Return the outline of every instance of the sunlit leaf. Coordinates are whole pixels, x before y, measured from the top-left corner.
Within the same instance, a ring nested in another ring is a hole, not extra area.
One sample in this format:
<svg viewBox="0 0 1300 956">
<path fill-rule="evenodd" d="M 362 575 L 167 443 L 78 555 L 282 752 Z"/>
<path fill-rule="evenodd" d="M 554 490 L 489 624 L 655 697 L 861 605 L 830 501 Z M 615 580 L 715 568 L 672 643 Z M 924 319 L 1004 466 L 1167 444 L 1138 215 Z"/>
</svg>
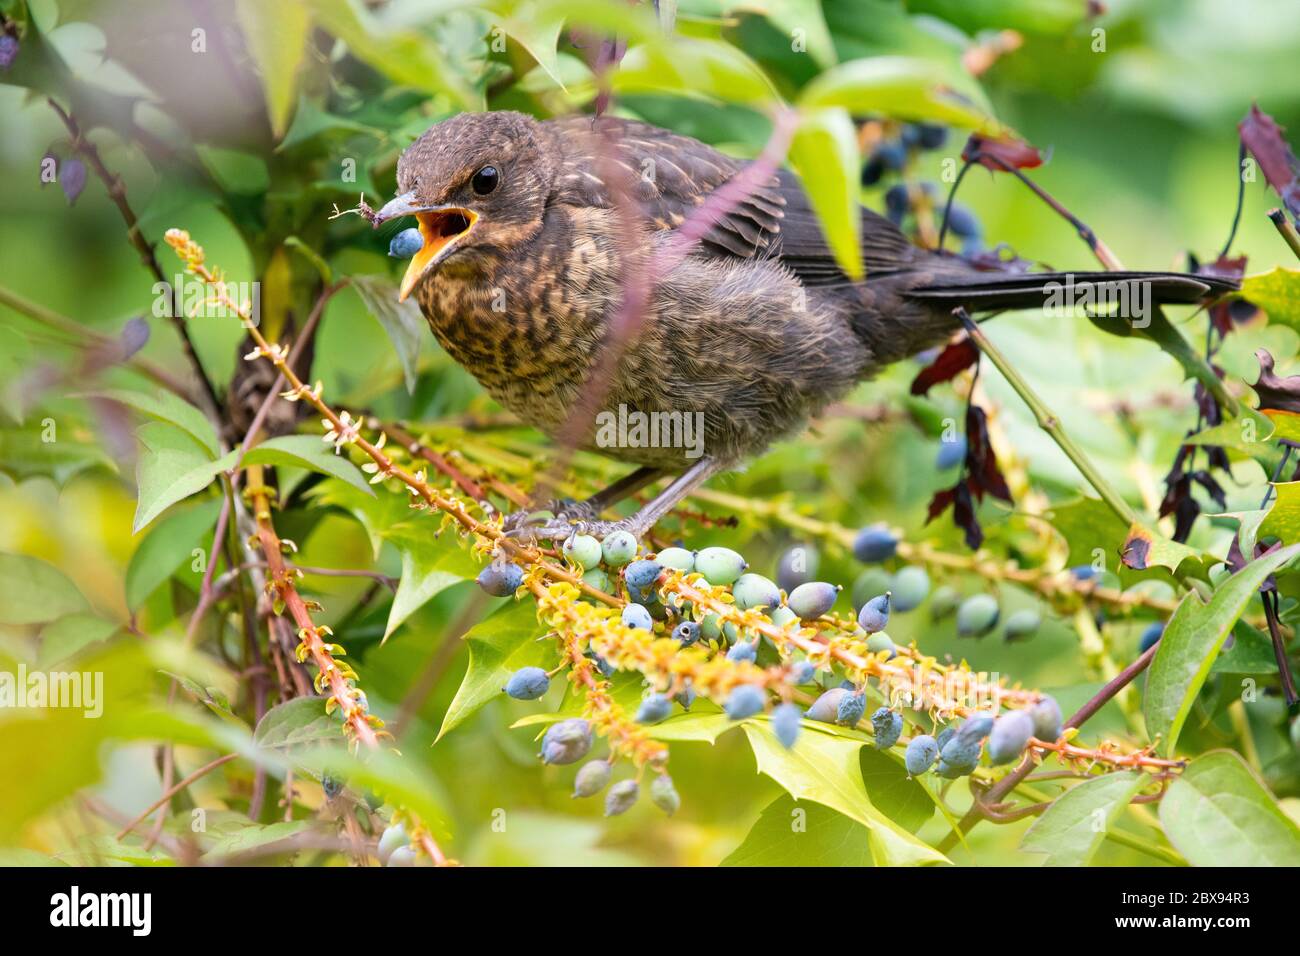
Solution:
<svg viewBox="0 0 1300 956">
<path fill-rule="evenodd" d="M 523 666 L 553 667 L 557 661 L 553 642 L 538 641 L 544 629 L 537 619 L 536 606 L 530 601 L 512 602 L 469 629 L 464 638 L 469 650 L 469 667 L 444 717 L 438 735 L 440 739 L 465 721 L 490 700 L 500 694 L 511 673 Z"/>
<path fill-rule="evenodd" d="M 171 505 L 208 487 L 219 473 L 234 466 L 238 452 L 233 451 L 216 461 L 210 460 L 191 438 L 173 426 L 159 422 L 151 422 L 141 426 L 137 433 L 143 446 L 137 465 L 137 482 L 139 494 L 132 532 L 138 532 Z"/>
<path fill-rule="evenodd" d="M 819 220 L 828 243 L 842 269 L 852 278 L 861 279 L 864 274 L 861 246 L 861 214 L 858 179 L 861 162 L 855 129 L 847 109 L 821 109 L 804 113 L 791 143 L 788 161 L 799 175 Z"/>
<path fill-rule="evenodd" d="M 1104 774 L 1072 787 L 1052 803 L 1040 818 L 1035 821 L 1021 841 L 1020 848 L 1027 852 L 1048 854 L 1044 865 L 1077 867 L 1087 865 L 1103 841 L 1110 826 L 1142 785 L 1143 777 L 1141 773 L 1129 771 Z"/>
<path fill-rule="evenodd" d="M 235 11 L 244 35 L 245 44 L 257 67 L 262 85 L 272 129 L 278 139 L 285 131 L 295 99 L 297 73 L 306 53 L 306 43 L 310 27 L 310 16 L 307 6 L 298 2 L 269 3 L 262 0 L 236 0 Z"/>
<path fill-rule="evenodd" d="M 19 625 L 43 623 L 88 609 L 88 604 L 74 583 L 60 570 L 47 562 L 26 555 L 0 553 L 0 624 Z"/>
<path fill-rule="evenodd" d="M 326 444 L 318 437 L 310 435 L 289 435 L 271 438 L 255 446 L 243 459 L 242 465 L 283 465 L 307 469 L 345 481 L 363 494 L 374 495 L 374 491 L 361 471 L 348 458 L 333 453 L 332 446 Z"/>
</svg>

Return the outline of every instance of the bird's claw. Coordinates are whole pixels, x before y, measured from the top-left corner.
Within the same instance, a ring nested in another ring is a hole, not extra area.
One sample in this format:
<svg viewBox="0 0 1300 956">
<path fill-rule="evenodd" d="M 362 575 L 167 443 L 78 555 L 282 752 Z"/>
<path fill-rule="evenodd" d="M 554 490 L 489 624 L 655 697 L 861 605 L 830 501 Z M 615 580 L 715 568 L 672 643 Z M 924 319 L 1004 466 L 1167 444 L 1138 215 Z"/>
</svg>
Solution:
<svg viewBox="0 0 1300 956">
<path fill-rule="evenodd" d="M 529 511 L 515 511 L 505 517 L 503 528 L 509 537 L 537 540 L 563 540 L 576 533 L 585 533 L 584 526 L 594 524 L 612 525 L 614 522 L 593 522 L 594 514 L 589 504 L 571 499 L 557 499 L 546 503 L 542 508 Z"/>
</svg>

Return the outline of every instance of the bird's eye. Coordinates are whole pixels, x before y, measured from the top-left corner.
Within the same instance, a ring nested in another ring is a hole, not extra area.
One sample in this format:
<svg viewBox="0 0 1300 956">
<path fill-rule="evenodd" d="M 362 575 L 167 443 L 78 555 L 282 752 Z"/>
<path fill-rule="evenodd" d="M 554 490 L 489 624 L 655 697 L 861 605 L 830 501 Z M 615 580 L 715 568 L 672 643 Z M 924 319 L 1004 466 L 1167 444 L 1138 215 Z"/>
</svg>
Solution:
<svg viewBox="0 0 1300 956">
<path fill-rule="evenodd" d="M 486 195 L 494 191 L 499 182 L 499 172 L 494 166 L 488 165 L 479 169 L 473 176 L 471 180 L 471 186 L 474 192 L 479 195 Z"/>
</svg>

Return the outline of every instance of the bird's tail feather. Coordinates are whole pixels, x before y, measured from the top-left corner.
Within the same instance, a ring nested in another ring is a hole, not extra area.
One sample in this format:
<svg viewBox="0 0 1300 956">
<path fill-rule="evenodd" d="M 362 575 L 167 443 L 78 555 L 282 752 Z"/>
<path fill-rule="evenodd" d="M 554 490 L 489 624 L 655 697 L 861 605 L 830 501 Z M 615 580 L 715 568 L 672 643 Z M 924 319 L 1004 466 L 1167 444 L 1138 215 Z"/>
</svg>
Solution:
<svg viewBox="0 0 1300 956">
<path fill-rule="evenodd" d="M 935 275 L 933 283 L 909 290 L 907 295 L 935 306 L 950 303 L 952 308 L 963 306 L 973 311 L 1038 308 L 1055 304 L 1088 306 L 1098 302 L 1114 301 L 1118 295 L 1140 296 L 1139 302 L 1148 302 L 1154 305 L 1175 304 L 1195 304 L 1239 288 L 1235 281 L 1218 277 L 1169 272 L 1065 272 L 1002 274 L 971 271 Z"/>
</svg>

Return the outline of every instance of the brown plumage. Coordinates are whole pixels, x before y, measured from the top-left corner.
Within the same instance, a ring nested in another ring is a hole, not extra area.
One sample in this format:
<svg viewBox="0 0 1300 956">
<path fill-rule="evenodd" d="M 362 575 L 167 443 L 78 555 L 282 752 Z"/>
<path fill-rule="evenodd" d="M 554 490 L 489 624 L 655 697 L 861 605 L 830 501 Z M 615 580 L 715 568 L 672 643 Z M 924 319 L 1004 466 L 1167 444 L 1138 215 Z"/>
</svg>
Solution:
<svg viewBox="0 0 1300 956">
<path fill-rule="evenodd" d="M 399 197 L 379 212 L 381 219 L 416 213 L 426 240 L 402 286 L 414 294 L 441 345 L 511 411 L 554 437 L 585 390 L 631 275 L 642 274 L 683 220 L 745 164 L 699 142 L 640 122 L 581 116 L 541 122 L 513 112 L 458 115 L 431 128 L 403 153 L 398 166 Z M 798 180 L 782 170 L 711 227 L 693 252 L 655 282 L 636 340 L 628 343 L 600 408 L 702 414 L 709 471 L 735 464 L 801 429 L 809 417 L 881 367 L 941 342 L 957 327 L 951 309 L 1023 307 L 1042 303 L 1044 284 L 1062 275 L 1009 275 L 977 271 L 962 260 L 918 249 L 887 220 L 864 208 L 861 214 L 866 281 L 853 283 L 838 267 Z M 1105 274 L 1104 279 L 1148 279 L 1157 301 L 1197 301 L 1212 291 L 1213 281 L 1173 274 Z M 696 463 L 683 448 L 599 447 L 605 454 L 667 472 L 680 472 Z M 582 436 L 582 444 L 596 448 L 595 423 Z M 641 214 L 629 223 L 630 204 Z"/>
</svg>

